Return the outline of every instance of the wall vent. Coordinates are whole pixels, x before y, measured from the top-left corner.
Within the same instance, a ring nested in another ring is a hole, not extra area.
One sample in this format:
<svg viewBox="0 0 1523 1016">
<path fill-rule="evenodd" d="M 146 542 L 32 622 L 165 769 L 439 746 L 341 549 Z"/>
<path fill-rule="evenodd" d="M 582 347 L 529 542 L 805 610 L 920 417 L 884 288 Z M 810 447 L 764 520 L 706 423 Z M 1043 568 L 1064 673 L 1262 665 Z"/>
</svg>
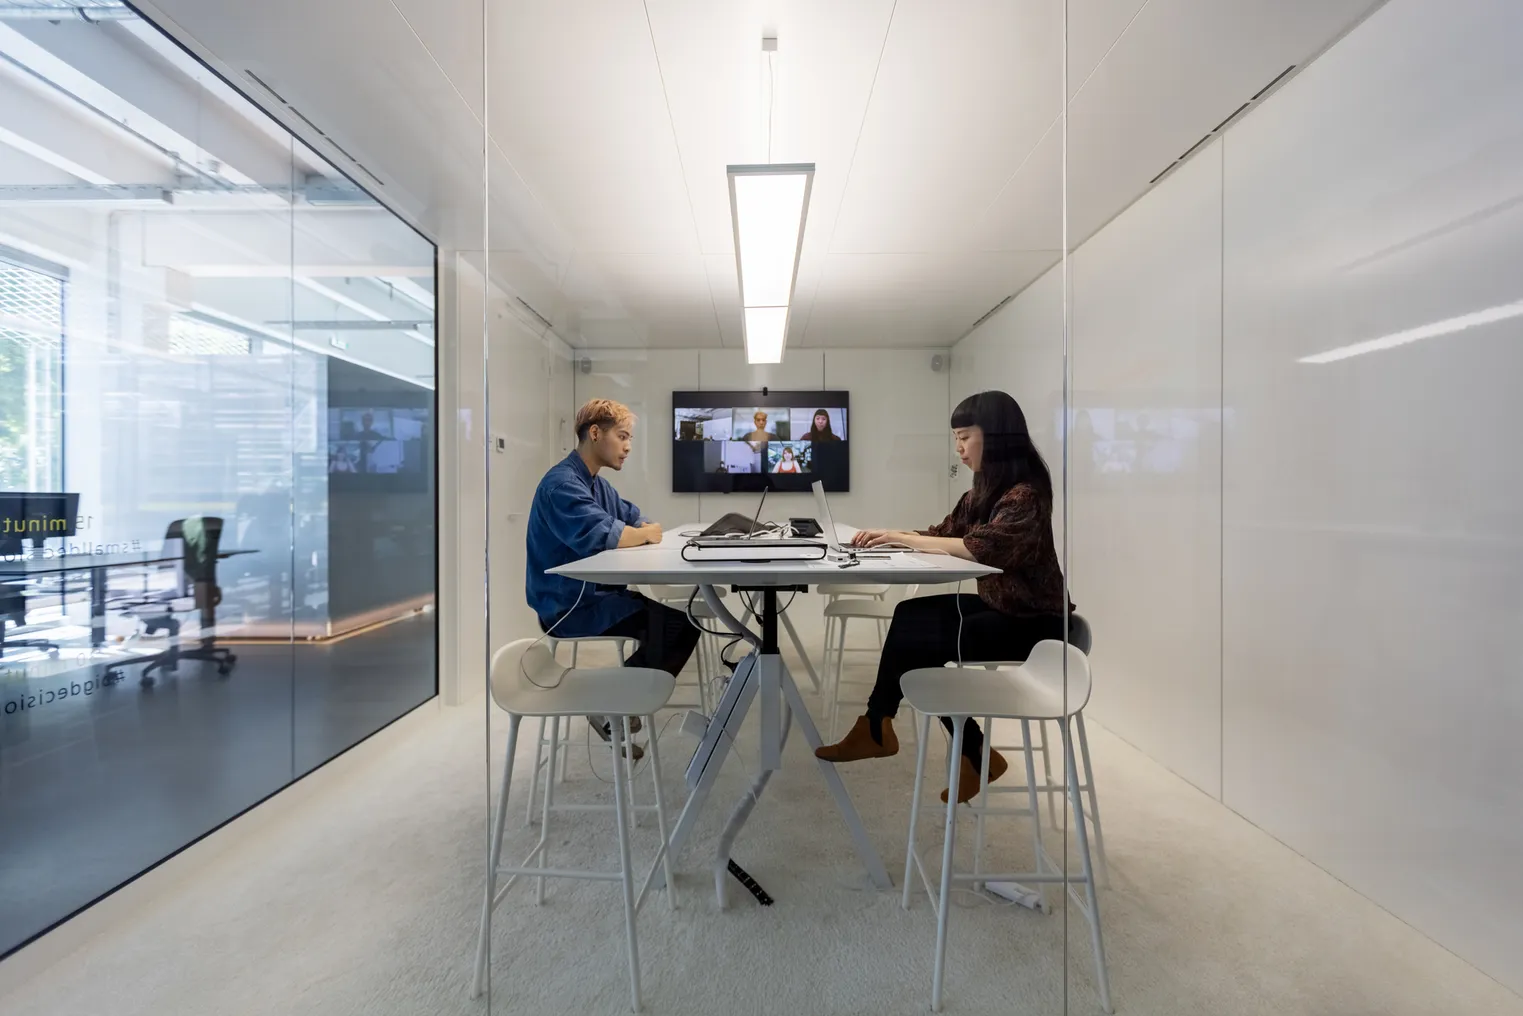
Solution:
<svg viewBox="0 0 1523 1016">
<path fill-rule="evenodd" d="M 246 69 L 245 74 L 266 92 L 272 96 L 283 105 L 289 105 L 283 97 L 267 83 L 255 73 L 251 70 Z"/>
<path fill-rule="evenodd" d="M 1278 84 L 1295 69 L 1296 65 L 1291 65 L 1282 72 L 1257 93 L 1251 97 L 1250 102 L 1254 102 L 1259 100 Z"/>
<path fill-rule="evenodd" d="M 1184 153 L 1169 164 L 1149 182 L 1149 187 L 1156 184 L 1200 149 L 1212 138 L 1220 135 L 1224 129 L 1240 117 L 1245 111 L 1265 97 L 1295 69 L 1297 65 L 1291 65 L 1283 71 L 1228 116 Z"/>
</svg>

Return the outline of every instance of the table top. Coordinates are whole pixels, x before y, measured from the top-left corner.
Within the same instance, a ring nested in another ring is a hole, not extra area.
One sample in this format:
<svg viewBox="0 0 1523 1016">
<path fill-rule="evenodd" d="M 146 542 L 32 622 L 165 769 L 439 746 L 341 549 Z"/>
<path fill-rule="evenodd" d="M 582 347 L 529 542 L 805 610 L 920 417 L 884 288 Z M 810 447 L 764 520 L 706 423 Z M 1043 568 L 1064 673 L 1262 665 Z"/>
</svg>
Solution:
<svg viewBox="0 0 1523 1016">
<path fill-rule="evenodd" d="M 835 583 L 929 584 L 954 582 L 999 572 L 996 568 L 940 554 L 898 553 L 862 560 L 853 567 L 841 568 L 839 561 L 693 562 L 682 560 L 681 549 L 690 537 L 681 535 L 704 529 L 703 523 L 691 523 L 667 529 L 660 544 L 604 551 L 587 558 L 547 570 L 551 574 L 563 575 L 569 578 L 612 585 L 647 584 L 687 584 L 812 585 Z M 848 541 L 856 529 L 839 523 L 836 527 L 839 540 Z"/>
<path fill-rule="evenodd" d="M 0 576 L 12 576 L 46 574 L 102 568 L 142 566 L 177 562 L 183 558 L 183 551 L 151 550 L 96 554 L 89 553 L 57 554 L 45 557 L 20 557 L 0 558 Z M 252 550 L 219 551 L 218 560 L 256 552 Z"/>
</svg>

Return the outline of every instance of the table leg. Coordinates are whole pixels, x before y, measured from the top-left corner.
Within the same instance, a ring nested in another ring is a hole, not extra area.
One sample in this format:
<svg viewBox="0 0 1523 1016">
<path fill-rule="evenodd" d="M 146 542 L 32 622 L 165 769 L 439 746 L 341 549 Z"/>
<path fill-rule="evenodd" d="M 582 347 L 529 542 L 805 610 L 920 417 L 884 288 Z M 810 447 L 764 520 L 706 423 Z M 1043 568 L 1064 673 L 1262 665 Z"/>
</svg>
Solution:
<svg viewBox="0 0 1523 1016">
<path fill-rule="evenodd" d="M 785 700 L 791 719 L 796 718 L 811 750 L 824 744 L 797 686 L 776 648 L 776 591 L 763 591 L 764 603 L 761 645 L 752 665 L 739 667 L 731 682 L 737 682 L 733 709 L 719 709 L 710 724 L 722 725 L 713 740 L 712 753 L 681 814 L 671 840 L 673 863 L 688 839 L 720 769 L 756 695 L 769 687 L 778 694 L 772 705 L 778 739 L 771 745 L 779 764 L 767 766 L 767 702 L 763 698 L 763 761 L 756 779 L 734 811 L 721 836 L 721 855 L 717 860 L 716 872 L 727 867 L 729 845 L 733 843 L 766 785 L 771 769 L 779 768 L 783 734 L 781 712 Z M 835 799 L 870 881 L 881 890 L 893 885 L 882 861 L 870 840 L 834 764 L 817 760 L 822 776 Z M 745 629 L 707 588 L 704 595 L 720 619 L 739 633 Z M 640 895 L 653 886 L 663 885 L 659 871 L 653 868 Z"/>
<path fill-rule="evenodd" d="M 821 773 L 834 798 L 851 835 L 857 852 L 874 886 L 879 889 L 891 888 L 892 882 L 880 857 L 868 836 L 834 763 L 816 759 Z M 785 668 L 782 673 L 782 690 L 811 751 L 822 746 L 824 742 L 809 713 L 797 686 Z"/>
</svg>

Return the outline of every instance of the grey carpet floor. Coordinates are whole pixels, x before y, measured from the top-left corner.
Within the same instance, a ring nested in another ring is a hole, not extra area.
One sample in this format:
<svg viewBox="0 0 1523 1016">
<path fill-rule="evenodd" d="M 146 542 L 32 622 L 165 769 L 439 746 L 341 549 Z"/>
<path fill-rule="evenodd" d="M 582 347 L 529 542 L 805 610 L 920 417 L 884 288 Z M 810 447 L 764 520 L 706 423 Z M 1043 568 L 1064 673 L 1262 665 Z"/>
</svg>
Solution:
<svg viewBox="0 0 1523 1016">
<path fill-rule="evenodd" d="M 483 707 L 441 710 L 387 756 L 335 781 L 274 826 L 263 828 L 0 1002 L 6 1016 L 196 1014 L 357 1014 L 613 1014 L 628 1011 L 618 889 L 605 883 L 552 883 L 545 906 L 535 907 L 531 886 L 510 894 L 494 918 L 492 999 L 471 1000 L 469 978 L 480 897 L 488 794 Z M 1091 727 L 1112 880 L 1100 900 L 1117 1012 L 1166 1016 L 1242 1014 L 1494 1016 L 1523 1013 L 1522 1000 L 1109 734 Z M 707 861 L 719 828 L 745 783 L 755 744 L 743 740 L 679 869 L 680 910 L 656 895 L 639 918 L 646 1012 L 664 1014 L 914 1014 L 928 1011 L 935 920 L 923 893 L 905 913 L 897 894 L 870 890 L 822 783 L 796 732 L 778 773 L 734 854 L 778 901 L 764 909 L 736 890 L 730 911 L 717 910 Z M 1075 909 L 1067 913 L 1058 893 L 1050 916 L 961 893 L 952 916 L 945 1012 L 976 1015 L 1098 1013 L 1087 927 Z M 898 757 L 842 770 L 870 832 L 896 882 L 901 872 L 915 754 L 908 744 Z M 606 815 L 556 818 L 554 864 L 617 868 L 617 847 Z M 562 794 L 573 801 L 608 800 L 607 758 L 578 743 Z M 1015 819 L 991 820 L 989 858 L 997 866 L 1030 864 L 1029 832 Z M 672 721 L 661 738 L 673 798 L 693 742 Z M 523 798 L 515 793 L 506 854 L 522 857 L 539 835 L 523 826 Z M 934 855 L 940 840 L 939 806 L 923 817 L 922 841 Z M 656 836 L 648 819 L 636 838 L 637 858 L 651 858 Z M 494 722 L 493 773 L 499 768 L 505 724 Z M 944 739 L 933 733 L 931 760 L 944 759 Z"/>
</svg>

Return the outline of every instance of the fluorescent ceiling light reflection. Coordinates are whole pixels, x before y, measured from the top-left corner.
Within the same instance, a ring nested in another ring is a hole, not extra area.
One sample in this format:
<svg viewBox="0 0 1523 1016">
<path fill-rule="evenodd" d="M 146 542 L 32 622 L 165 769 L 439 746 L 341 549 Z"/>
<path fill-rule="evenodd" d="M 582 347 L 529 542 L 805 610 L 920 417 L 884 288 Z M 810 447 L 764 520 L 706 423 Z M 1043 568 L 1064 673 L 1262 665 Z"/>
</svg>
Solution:
<svg viewBox="0 0 1523 1016">
<path fill-rule="evenodd" d="M 788 307 L 749 307 L 744 309 L 744 324 L 747 358 L 749 364 L 774 364 L 782 362 L 789 312 Z"/>
<path fill-rule="evenodd" d="M 744 336 L 748 363 L 774 363 L 781 362 L 814 171 L 814 164 L 770 164 L 727 167 L 737 263 L 744 322 Z"/>
<path fill-rule="evenodd" d="M 1301 358 L 1298 362 L 1312 364 L 1330 363 L 1369 353 L 1393 348 L 1430 338 L 1454 333 L 1523 315 L 1523 300 L 1454 317 L 1422 326 Z"/>
</svg>

